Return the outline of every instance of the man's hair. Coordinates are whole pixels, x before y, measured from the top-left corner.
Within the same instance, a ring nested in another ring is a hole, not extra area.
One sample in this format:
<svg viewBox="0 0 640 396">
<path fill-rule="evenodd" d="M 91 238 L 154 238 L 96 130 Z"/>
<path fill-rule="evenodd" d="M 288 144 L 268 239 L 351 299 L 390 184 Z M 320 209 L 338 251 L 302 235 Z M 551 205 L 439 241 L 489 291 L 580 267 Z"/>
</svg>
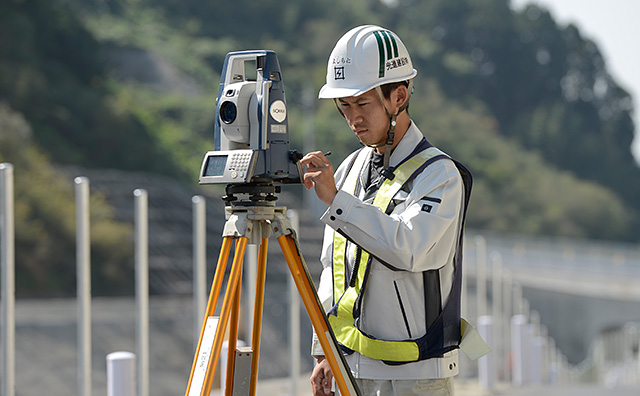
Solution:
<svg viewBox="0 0 640 396">
<path fill-rule="evenodd" d="M 389 99 L 390 97 L 391 92 L 398 87 L 402 85 L 403 85 L 408 88 L 410 82 L 406 81 L 402 81 L 400 82 L 396 82 L 384 84 L 380 86 L 381 91 L 385 99 Z M 411 94 L 411 92 L 409 92 L 409 96 L 406 101 L 408 101 Z M 408 103 L 406 109 L 408 113 Z"/>
<path fill-rule="evenodd" d="M 407 82 L 409 81 L 403 81 L 399 82 L 396 82 L 384 84 L 380 86 L 382 92 L 385 99 L 389 99 L 390 97 L 391 92 L 398 87 L 402 85 L 403 85 L 408 88 L 409 83 Z"/>
</svg>

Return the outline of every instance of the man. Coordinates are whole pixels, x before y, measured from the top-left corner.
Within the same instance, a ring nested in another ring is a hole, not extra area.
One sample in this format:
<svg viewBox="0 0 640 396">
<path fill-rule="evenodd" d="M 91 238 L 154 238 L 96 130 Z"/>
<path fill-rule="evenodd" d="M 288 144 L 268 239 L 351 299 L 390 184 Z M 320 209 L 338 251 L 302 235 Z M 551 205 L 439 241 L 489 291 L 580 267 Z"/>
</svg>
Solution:
<svg viewBox="0 0 640 396">
<path fill-rule="evenodd" d="M 328 312 L 328 319 L 363 395 L 449 395 L 453 393 L 452 377 L 458 373 L 458 349 L 460 342 L 461 238 L 464 219 L 471 186 L 471 176 L 464 167 L 428 143 L 407 112 L 413 80 L 417 73 L 402 41 L 392 31 L 371 25 L 353 28 L 338 41 L 329 59 L 326 82 L 318 97 L 334 99 L 339 111 L 364 147 L 350 155 L 339 167 L 334 176 L 333 167 L 321 151 L 309 153 L 300 161 L 305 167 L 304 184 L 307 189 L 314 188 L 317 196 L 329 207 L 321 219 L 326 225 L 321 260 L 324 268 L 317 293 Z M 331 395 L 331 371 L 318 343 L 314 341 L 312 352 L 318 363 L 310 377 L 314 395 Z"/>
</svg>

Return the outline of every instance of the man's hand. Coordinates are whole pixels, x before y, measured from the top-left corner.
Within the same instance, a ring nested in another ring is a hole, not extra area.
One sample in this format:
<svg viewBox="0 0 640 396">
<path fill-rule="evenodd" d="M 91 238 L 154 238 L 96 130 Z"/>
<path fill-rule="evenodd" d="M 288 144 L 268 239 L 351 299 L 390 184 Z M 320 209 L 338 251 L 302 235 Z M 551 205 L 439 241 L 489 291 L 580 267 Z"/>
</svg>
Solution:
<svg viewBox="0 0 640 396">
<path fill-rule="evenodd" d="M 322 152 L 318 151 L 309 153 L 303 157 L 300 163 L 302 167 L 307 166 L 303 179 L 304 185 L 308 190 L 314 187 L 318 198 L 330 207 L 337 192 L 332 165 Z"/>
<path fill-rule="evenodd" d="M 313 396 L 333 396 L 335 392 L 331 392 L 333 376 L 328 362 L 324 356 L 320 356 L 322 357 L 318 357 L 318 362 L 314 368 L 310 380 L 312 387 L 312 392 Z"/>
</svg>

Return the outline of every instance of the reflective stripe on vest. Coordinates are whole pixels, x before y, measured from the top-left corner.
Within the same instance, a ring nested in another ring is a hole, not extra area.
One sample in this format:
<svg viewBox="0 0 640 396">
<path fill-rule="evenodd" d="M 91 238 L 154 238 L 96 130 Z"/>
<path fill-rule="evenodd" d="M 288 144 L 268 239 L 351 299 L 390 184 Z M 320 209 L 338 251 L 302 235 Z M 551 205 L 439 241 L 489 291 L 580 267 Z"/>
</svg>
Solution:
<svg viewBox="0 0 640 396">
<path fill-rule="evenodd" d="M 359 294 L 364 290 L 365 276 L 370 255 L 363 249 L 358 262 L 353 266 L 359 270 L 353 287 L 347 284 L 346 271 L 347 238 L 334 231 L 333 258 L 334 298 L 334 306 L 328 317 L 330 323 L 338 341 L 346 347 L 372 359 L 394 362 L 418 361 L 421 357 L 420 348 L 416 341 L 390 341 L 371 338 L 362 333 L 355 325 L 354 311 Z M 411 177 L 429 160 L 437 156 L 447 156 L 443 152 L 434 147 L 430 147 L 414 155 L 393 171 L 395 176 L 392 180 L 386 179 L 380 187 L 374 199 L 373 204 L 385 211 L 396 194 Z M 348 172 L 341 190 L 355 195 L 358 178 L 367 160 L 371 154 L 371 149 L 362 149 Z"/>
<path fill-rule="evenodd" d="M 336 304 L 347 286 L 345 257 L 346 259 L 346 245 L 347 241 L 345 237 L 334 231 L 333 256 L 334 304 Z M 360 172 L 366 162 L 369 158 L 373 149 L 368 147 L 360 150 L 351 168 L 346 177 L 341 189 L 342 190 L 351 194 L 355 194 L 355 190 Z M 360 266 L 359 270 L 364 271 L 364 266 Z M 352 169 L 358 169 L 358 172 L 353 172 Z M 357 283 L 358 289 L 360 285 Z M 364 276 L 364 272 L 361 274 Z"/>
</svg>

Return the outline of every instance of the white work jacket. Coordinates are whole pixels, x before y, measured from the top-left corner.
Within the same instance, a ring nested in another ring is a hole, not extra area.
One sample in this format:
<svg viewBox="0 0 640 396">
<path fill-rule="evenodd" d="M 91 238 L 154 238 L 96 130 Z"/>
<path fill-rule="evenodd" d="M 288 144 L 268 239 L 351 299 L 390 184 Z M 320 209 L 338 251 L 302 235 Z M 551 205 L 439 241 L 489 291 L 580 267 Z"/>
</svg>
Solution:
<svg viewBox="0 0 640 396">
<path fill-rule="evenodd" d="M 446 303 L 453 283 L 454 261 L 461 227 L 464 202 L 463 181 L 453 161 L 443 158 L 430 164 L 393 198 L 395 206 L 389 216 L 379 208 L 343 191 L 339 191 L 332 204 L 320 219 L 326 224 L 321 260 L 324 267 L 317 292 L 327 313 L 333 305 L 332 261 L 334 229 L 340 231 L 372 255 L 372 260 L 367 289 L 364 294 L 358 326 L 362 332 L 379 339 L 401 341 L 426 334 L 423 271 L 439 270 L 441 288 L 440 293 L 442 305 Z M 355 352 L 345 357 L 355 378 L 378 379 L 418 379 L 451 377 L 458 373 L 458 350 L 453 350 L 442 357 L 397 365 L 390 365 Z M 424 137 L 413 122 L 390 156 L 390 166 L 396 166 L 412 152 Z M 346 175 L 352 154 L 338 168 L 335 175 L 338 186 Z M 356 244 L 349 242 L 347 248 L 348 265 L 353 266 Z M 324 355 L 314 334 L 312 355 Z"/>
</svg>

